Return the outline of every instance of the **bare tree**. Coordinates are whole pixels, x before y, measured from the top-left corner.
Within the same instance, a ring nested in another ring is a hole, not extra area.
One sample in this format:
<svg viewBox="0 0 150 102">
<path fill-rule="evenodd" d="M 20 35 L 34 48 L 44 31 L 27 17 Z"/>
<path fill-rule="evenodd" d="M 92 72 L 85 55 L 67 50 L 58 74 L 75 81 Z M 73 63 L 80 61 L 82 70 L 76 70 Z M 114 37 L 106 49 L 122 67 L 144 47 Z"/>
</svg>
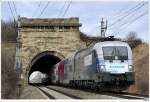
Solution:
<svg viewBox="0 0 150 102">
<path fill-rule="evenodd" d="M 139 38 L 138 37 L 136 32 L 128 32 L 130 33 L 126 36 L 125 40 L 127 41 L 131 48 L 134 48 L 138 45 L 142 43 L 142 40 Z"/>
<path fill-rule="evenodd" d="M 137 33 L 135 32 L 129 32 L 129 33 L 126 37 L 127 42 L 128 41 L 132 41 L 137 39 Z"/>
<path fill-rule="evenodd" d="M 1 36 L 2 42 L 16 42 L 17 32 L 17 26 L 15 25 L 17 25 L 15 21 L 5 21 L 1 20 Z"/>
</svg>

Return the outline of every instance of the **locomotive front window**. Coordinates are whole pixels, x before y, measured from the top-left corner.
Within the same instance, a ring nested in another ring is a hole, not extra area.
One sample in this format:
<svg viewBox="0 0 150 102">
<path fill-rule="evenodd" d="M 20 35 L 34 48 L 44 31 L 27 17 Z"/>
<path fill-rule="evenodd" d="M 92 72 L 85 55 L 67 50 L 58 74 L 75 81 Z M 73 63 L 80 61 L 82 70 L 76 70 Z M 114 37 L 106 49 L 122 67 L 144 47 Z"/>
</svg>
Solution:
<svg viewBox="0 0 150 102">
<path fill-rule="evenodd" d="M 119 46 L 108 46 L 110 47 L 105 47 L 101 48 L 103 49 L 104 60 L 127 60 L 128 58 L 128 54 L 127 47 Z M 117 59 L 114 58 L 117 56 Z"/>
<path fill-rule="evenodd" d="M 103 47 L 103 52 L 105 61 L 106 60 L 114 60 L 115 58 L 115 51 L 114 47 Z"/>
<path fill-rule="evenodd" d="M 116 53 L 119 59 L 122 60 L 127 60 L 128 58 L 128 54 L 127 47 L 116 47 Z"/>
</svg>

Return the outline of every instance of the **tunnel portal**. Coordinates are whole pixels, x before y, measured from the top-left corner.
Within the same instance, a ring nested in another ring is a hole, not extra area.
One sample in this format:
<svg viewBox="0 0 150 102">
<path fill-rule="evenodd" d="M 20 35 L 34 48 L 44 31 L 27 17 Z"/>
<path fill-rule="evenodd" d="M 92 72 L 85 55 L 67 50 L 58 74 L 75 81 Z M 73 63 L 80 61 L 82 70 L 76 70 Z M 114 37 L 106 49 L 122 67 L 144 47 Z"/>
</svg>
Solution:
<svg viewBox="0 0 150 102">
<path fill-rule="evenodd" d="M 61 58 L 58 57 L 52 54 L 46 53 L 42 54 L 41 54 L 34 59 L 33 60 L 30 66 L 30 69 L 28 77 L 29 78 L 32 72 L 33 73 L 35 71 L 39 71 L 50 76 L 50 68 L 53 68 L 51 67 L 61 61 Z M 50 83 L 50 79 L 49 77 L 49 81 Z"/>
<path fill-rule="evenodd" d="M 56 62 L 63 59 L 68 58 L 74 54 L 74 52 L 80 49 L 85 48 L 90 44 L 88 43 L 94 40 L 90 40 L 85 36 L 84 38 L 84 34 L 80 31 L 79 27 L 82 25 L 79 21 L 79 17 L 63 18 L 43 18 L 45 19 L 37 18 L 33 18 L 19 17 L 17 23 L 18 21 L 18 36 L 16 50 L 16 55 L 15 68 L 19 69 L 21 81 L 20 82 L 23 87 L 28 85 L 29 80 L 28 82 L 29 77 L 33 71 L 39 70 L 43 72 L 45 72 Z M 45 51 L 51 52 L 49 54 Z M 46 54 L 42 54 L 44 53 L 46 52 Z M 46 58 L 46 63 L 45 61 Z"/>
</svg>

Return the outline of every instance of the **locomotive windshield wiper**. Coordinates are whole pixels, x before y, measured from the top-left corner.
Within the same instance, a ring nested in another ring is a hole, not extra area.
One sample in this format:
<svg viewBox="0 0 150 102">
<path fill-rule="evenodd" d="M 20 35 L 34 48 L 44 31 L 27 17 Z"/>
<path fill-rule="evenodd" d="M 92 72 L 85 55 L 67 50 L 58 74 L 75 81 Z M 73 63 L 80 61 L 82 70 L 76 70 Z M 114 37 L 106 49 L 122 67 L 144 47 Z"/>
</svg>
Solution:
<svg viewBox="0 0 150 102">
<path fill-rule="evenodd" d="M 123 61 L 125 60 L 123 56 L 118 57 L 120 58 L 121 62 L 125 62 Z"/>
</svg>

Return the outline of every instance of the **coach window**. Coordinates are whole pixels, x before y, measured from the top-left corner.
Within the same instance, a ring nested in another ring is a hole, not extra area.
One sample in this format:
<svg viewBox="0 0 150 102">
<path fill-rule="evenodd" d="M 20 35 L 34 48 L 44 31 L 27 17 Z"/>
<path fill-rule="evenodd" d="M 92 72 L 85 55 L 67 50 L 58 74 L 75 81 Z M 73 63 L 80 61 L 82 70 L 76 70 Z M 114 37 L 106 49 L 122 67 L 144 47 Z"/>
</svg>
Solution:
<svg viewBox="0 0 150 102">
<path fill-rule="evenodd" d="M 64 73 L 67 73 L 66 68 L 64 68 Z"/>
<path fill-rule="evenodd" d="M 66 67 L 65 70 L 66 74 L 67 72 L 67 68 L 69 67 Z"/>
<path fill-rule="evenodd" d="M 70 64 L 69 66 L 69 72 L 73 71 L 72 70 L 72 66 Z"/>
</svg>

